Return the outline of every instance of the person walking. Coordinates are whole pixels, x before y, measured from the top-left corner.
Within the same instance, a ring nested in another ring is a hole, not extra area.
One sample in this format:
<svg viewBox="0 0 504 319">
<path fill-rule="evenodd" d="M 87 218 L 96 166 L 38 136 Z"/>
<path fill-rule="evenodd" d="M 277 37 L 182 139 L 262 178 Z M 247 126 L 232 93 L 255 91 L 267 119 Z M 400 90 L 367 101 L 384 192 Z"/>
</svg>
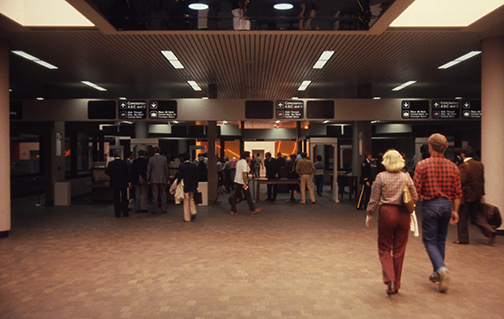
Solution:
<svg viewBox="0 0 504 319">
<path fill-rule="evenodd" d="M 322 196 L 324 183 L 325 171 L 325 165 L 322 161 L 322 157 L 321 155 L 317 155 L 316 159 L 318 160 L 314 163 L 315 170 L 316 168 L 314 175 L 315 183 L 317 187 L 317 192 L 318 196 Z"/>
<path fill-rule="evenodd" d="M 314 189 L 313 185 L 312 176 L 316 169 L 312 161 L 308 159 L 306 152 L 301 153 L 301 159 L 297 163 L 295 169 L 300 178 L 301 202 L 300 200 L 301 205 L 306 203 L 306 188 L 308 188 L 310 199 L 313 205 L 316 201 L 314 193 Z"/>
<path fill-rule="evenodd" d="M 183 201 L 184 213 L 184 221 L 189 222 L 195 219 L 197 213 L 195 200 L 194 195 L 198 190 L 198 173 L 197 166 L 189 161 L 190 157 L 188 153 L 184 153 L 183 158 L 184 162 L 179 166 L 179 173 L 177 183 L 184 182 L 184 197 Z"/>
<path fill-rule="evenodd" d="M 463 146 L 460 151 L 460 156 L 463 162 L 459 166 L 461 183 L 463 192 L 463 203 L 460 208 L 459 213 L 459 220 L 457 224 L 458 234 L 458 240 L 453 242 L 457 244 L 469 244 L 468 219 L 470 218 L 471 222 L 478 227 L 483 234 L 488 238 L 489 245 L 492 245 L 495 239 L 495 231 L 488 223 L 483 213 L 481 200 L 485 194 L 484 187 L 484 167 L 482 163 L 473 159 L 473 149 L 469 146 Z"/>
<path fill-rule="evenodd" d="M 456 224 L 459 218 L 458 213 L 459 206 L 462 193 L 459 170 L 457 166 L 451 161 L 442 156 L 448 146 L 448 142 L 445 136 L 436 132 L 429 137 L 429 149 L 430 157 L 419 162 L 416 167 L 414 177 L 414 183 L 419 197 L 423 199 L 422 210 L 422 232 L 423 242 L 433 266 L 433 272 L 429 278 L 433 283 L 438 283 L 440 292 L 446 292 L 450 281 L 450 276 L 444 261 L 445 257 L 445 247 L 448 229 L 448 224 Z"/>
<path fill-rule="evenodd" d="M 147 172 L 148 161 L 145 157 L 145 151 L 139 149 L 138 153 L 139 157 L 133 161 L 131 171 L 131 176 L 135 191 L 135 208 L 137 213 L 147 213 L 148 195 Z"/>
<path fill-rule="evenodd" d="M 152 190 L 154 208 L 153 206 L 152 214 L 158 214 L 159 208 L 159 196 L 161 201 L 161 212 L 166 214 L 167 210 L 167 198 L 166 187 L 169 183 L 169 172 L 168 165 L 167 161 L 165 157 L 160 155 L 160 151 L 159 147 L 154 147 L 154 156 L 150 157 L 148 163 L 147 169 L 147 173 Z"/>
<path fill-rule="evenodd" d="M 262 208 L 255 208 L 254 203 L 253 203 L 248 185 L 248 174 L 249 170 L 248 166 L 248 162 L 250 159 L 250 152 L 244 151 L 241 156 L 241 159 L 237 162 L 236 166 L 235 183 L 235 188 L 234 193 L 231 200 L 231 215 L 239 214 L 236 209 L 237 198 L 243 193 L 248 204 L 250 210 L 252 214 L 258 213 Z"/>
<path fill-rule="evenodd" d="M 410 226 L 410 214 L 402 203 L 402 197 L 405 184 L 410 191 L 412 198 L 415 203 L 419 199 L 413 182 L 409 174 L 402 172 L 405 162 L 403 158 L 399 152 L 395 150 L 389 150 L 384 154 L 382 163 L 387 170 L 378 174 L 373 184 L 371 192 L 370 200 L 367 206 L 367 213 L 366 226 L 369 228 L 374 213 L 379 205 L 378 232 L 378 248 L 379 258 L 382 265 L 383 282 L 387 285 L 387 294 L 396 294 L 401 287 L 401 278 L 403 265 Z"/>
<path fill-rule="evenodd" d="M 125 160 L 121 160 L 120 156 L 120 152 L 117 152 L 114 157 L 114 160 L 110 162 L 105 171 L 106 175 L 110 176 L 110 185 L 113 190 L 113 196 L 115 217 L 120 218 L 122 213 L 123 217 L 129 217 L 128 200 L 128 196 L 127 191 L 130 186 L 130 173 L 128 164 Z"/>
<path fill-rule="evenodd" d="M 357 205 L 357 209 L 366 209 L 371 191 L 372 179 L 372 175 L 371 164 L 372 154 L 367 154 L 366 157 L 361 164 L 361 172 L 360 183 L 362 186 Z"/>
</svg>

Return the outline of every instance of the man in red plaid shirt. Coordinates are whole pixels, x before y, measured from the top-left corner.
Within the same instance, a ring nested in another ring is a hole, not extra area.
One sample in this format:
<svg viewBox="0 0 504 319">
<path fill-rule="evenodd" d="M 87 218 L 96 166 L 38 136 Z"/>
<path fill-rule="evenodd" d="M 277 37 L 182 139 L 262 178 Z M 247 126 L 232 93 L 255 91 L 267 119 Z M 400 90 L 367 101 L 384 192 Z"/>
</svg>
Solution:
<svg viewBox="0 0 504 319">
<path fill-rule="evenodd" d="M 446 137 L 438 132 L 429 136 L 429 148 L 430 158 L 420 161 L 417 165 L 415 170 L 414 181 L 419 197 L 423 199 L 422 210 L 422 232 L 423 242 L 434 268 L 434 273 L 428 278 L 435 283 L 439 283 L 439 291 L 444 292 L 447 290 L 450 279 L 448 271 L 444 263 L 445 253 L 445 247 L 448 229 L 448 224 L 456 224 L 458 221 L 458 210 L 462 193 L 459 170 L 455 164 L 444 157 L 443 154 L 448 147 L 448 143 Z"/>
</svg>

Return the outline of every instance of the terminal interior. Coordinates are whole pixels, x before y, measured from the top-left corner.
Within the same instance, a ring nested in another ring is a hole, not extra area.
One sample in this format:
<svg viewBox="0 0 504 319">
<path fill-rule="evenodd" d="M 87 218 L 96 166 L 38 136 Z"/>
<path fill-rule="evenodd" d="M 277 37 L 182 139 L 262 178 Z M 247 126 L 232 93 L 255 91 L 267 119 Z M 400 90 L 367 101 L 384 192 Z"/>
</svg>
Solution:
<svg viewBox="0 0 504 319">
<path fill-rule="evenodd" d="M 446 255 L 454 278 L 449 292 L 440 295 L 428 281 L 430 263 L 420 237 L 409 236 L 402 293 L 388 298 L 384 291 L 376 246 L 377 228 L 365 229 L 365 212 L 356 209 L 361 161 L 371 153 L 375 171 L 381 154 L 392 148 L 403 154 L 410 174 L 424 154 L 431 133 L 444 133 L 450 144 L 444 156 L 452 160 L 456 149 L 469 144 L 485 166 L 485 200 L 504 210 L 503 186 L 501 182 L 504 134 L 504 1 L 489 1 L 474 8 L 456 3 L 445 9 L 439 3 L 426 5 L 429 11 L 406 16 L 421 0 L 290 1 L 292 7 L 281 11 L 273 6 L 282 1 L 250 0 L 245 11 L 244 1 L 202 0 L 204 11 L 189 8 L 198 1 L 60 0 L 36 4 L 23 0 L 0 3 L 0 148 L 0 178 L 5 181 L 0 194 L 0 245 L 5 253 L 0 263 L 0 318 L 372 318 L 385 317 L 439 318 L 500 317 L 504 310 L 501 296 L 503 249 L 501 235 L 490 248 L 475 226 L 470 225 L 471 245 L 451 245 L 456 238 L 456 226 L 450 226 Z M 287 156 L 305 151 L 313 161 L 320 154 L 326 167 L 323 193 L 314 206 L 291 203 L 288 188 L 279 186 L 278 201 L 266 202 L 266 185 L 253 184 L 253 194 L 261 213 L 249 217 L 245 203 L 238 206 L 239 216 L 230 215 L 229 194 L 218 187 L 218 170 L 208 169 L 208 181 L 201 183 L 205 200 L 194 223 L 182 223 L 182 208 L 169 196 L 168 215 L 131 214 L 129 219 L 115 220 L 108 177 L 103 173 L 108 160 L 117 150 L 124 157 L 144 149 L 151 157 L 155 145 L 171 160 L 170 174 L 173 179 L 178 171 L 177 155 L 189 151 L 192 160 L 206 153 L 209 168 L 216 167 L 219 158 L 239 159 L 242 152 Z M 420 221 L 421 204 L 415 209 Z"/>
</svg>

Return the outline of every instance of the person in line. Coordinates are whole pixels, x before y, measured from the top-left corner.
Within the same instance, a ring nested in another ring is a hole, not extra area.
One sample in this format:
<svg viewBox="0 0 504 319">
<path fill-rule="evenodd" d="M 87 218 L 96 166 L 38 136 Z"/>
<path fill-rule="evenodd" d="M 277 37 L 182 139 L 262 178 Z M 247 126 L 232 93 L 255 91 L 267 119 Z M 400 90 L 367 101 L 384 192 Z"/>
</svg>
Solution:
<svg viewBox="0 0 504 319">
<path fill-rule="evenodd" d="M 277 155 L 277 161 L 279 169 L 281 169 L 285 167 L 286 165 L 286 158 L 284 158 L 281 152 L 278 152 Z"/>
<path fill-rule="evenodd" d="M 481 200 L 485 194 L 484 187 L 484 167 L 482 163 L 473 159 L 473 151 L 471 146 L 464 146 L 460 151 L 460 156 L 463 162 L 459 166 L 461 183 L 463 192 L 463 197 L 464 203 L 460 206 L 459 215 L 459 220 L 457 224 L 458 232 L 458 240 L 453 242 L 457 244 L 469 244 L 468 219 L 470 218 L 471 222 L 478 227 L 483 234 L 488 238 L 489 245 L 493 245 L 495 238 L 495 230 L 489 224 L 483 213 Z"/>
<path fill-rule="evenodd" d="M 315 163 L 314 164 L 315 170 L 316 168 L 314 175 L 315 183 L 317 187 L 317 192 L 318 196 L 322 196 L 324 183 L 325 171 L 325 165 L 322 161 L 322 157 L 321 155 L 317 155 L 316 159 L 317 159 Z"/>
<path fill-rule="evenodd" d="M 110 162 L 105 171 L 106 175 L 110 176 L 110 185 L 113 190 L 113 196 L 115 217 L 120 218 L 122 213 L 123 217 L 129 217 L 128 200 L 128 187 L 131 187 L 130 180 L 130 173 L 128 164 L 125 160 L 121 160 L 120 156 L 120 152 L 115 152 L 114 160 Z"/>
<path fill-rule="evenodd" d="M 297 174 L 295 169 L 296 165 L 296 156 L 295 154 L 291 154 L 289 160 L 287 160 L 287 167 L 286 165 L 288 179 L 299 179 L 299 175 Z M 288 188 L 290 192 L 290 199 L 286 202 L 296 202 L 296 200 L 294 196 L 295 193 L 299 191 L 299 184 L 290 184 L 289 183 Z"/>
<path fill-rule="evenodd" d="M 371 191 L 372 179 L 372 175 L 371 164 L 372 154 L 368 153 L 365 158 L 361 164 L 361 170 L 360 183 L 362 186 L 357 205 L 357 209 L 366 209 Z"/>
<path fill-rule="evenodd" d="M 160 147 L 154 147 L 153 151 L 155 156 L 150 157 L 148 163 L 147 169 L 147 173 L 150 185 L 152 190 L 153 200 L 154 207 L 151 213 L 154 214 L 158 214 L 159 208 L 159 196 L 161 199 L 161 212 L 166 214 L 167 210 L 167 199 L 166 186 L 170 183 L 169 178 L 169 172 L 168 165 L 167 161 L 165 157 L 160 155 Z"/>
<path fill-rule="evenodd" d="M 226 191 L 227 193 L 231 192 L 232 189 L 234 184 L 231 178 L 231 163 L 228 156 L 224 156 L 223 159 L 224 164 L 223 169 L 224 175 L 224 179 Z"/>
<path fill-rule="evenodd" d="M 379 205 L 378 232 L 378 248 L 379 258 L 382 265 L 383 281 L 387 286 L 386 292 L 390 295 L 397 293 L 401 286 L 401 279 L 403 264 L 410 226 L 410 214 L 402 203 L 402 197 L 405 184 L 410 191 L 413 201 L 416 203 L 418 196 L 413 182 L 409 174 L 402 172 L 405 162 L 403 158 L 399 152 L 395 150 L 389 150 L 383 156 L 382 162 L 387 170 L 378 174 L 372 187 L 370 200 L 367 206 L 367 213 L 366 226 L 369 228 L 374 213 Z"/>
<path fill-rule="evenodd" d="M 301 204 L 306 204 L 306 188 L 308 188 L 309 192 L 310 199 L 313 205 L 316 202 L 313 185 L 312 176 L 316 169 L 312 161 L 308 159 L 305 151 L 301 155 L 301 159 L 297 162 L 295 167 L 296 173 L 300 176 Z"/>
<path fill-rule="evenodd" d="M 253 163 L 254 169 L 255 177 L 258 178 L 260 177 L 260 173 L 261 167 L 264 168 L 264 166 L 261 158 L 260 157 L 260 153 L 257 153 L 256 157 L 253 159 Z"/>
<path fill-rule="evenodd" d="M 278 179 L 279 169 L 278 163 L 276 158 L 272 157 L 272 156 L 270 152 L 265 153 L 265 158 L 264 165 L 266 169 L 266 177 L 270 180 Z M 277 193 L 277 184 L 267 184 L 267 201 L 276 201 Z"/>
<path fill-rule="evenodd" d="M 445 136 L 438 133 L 430 135 L 428 144 L 430 157 L 419 162 L 415 168 L 414 183 L 419 197 L 423 199 L 422 210 L 422 236 L 423 242 L 433 266 L 433 272 L 429 278 L 431 282 L 438 284 L 440 292 L 446 292 L 448 288 L 450 280 L 450 276 L 444 261 L 445 257 L 445 247 L 449 224 L 456 224 L 459 218 L 458 213 L 459 206 L 462 193 L 459 169 L 453 162 L 445 158 L 443 154 L 448 146 L 448 142 Z"/>
<path fill-rule="evenodd" d="M 148 195 L 147 173 L 147 169 L 148 161 L 145 157 L 145 151 L 139 149 L 138 155 L 140 156 L 132 162 L 131 175 L 135 191 L 135 208 L 137 213 L 147 213 Z"/>
<path fill-rule="evenodd" d="M 182 154 L 184 162 L 179 166 L 179 171 L 177 183 L 180 183 L 181 179 L 184 183 L 184 197 L 183 201 L 184 213 L 184 221 L 189 222 L 195 219 L 197 214 L 196 205 L 194 195 L 198 190 L 198 173 L 197 166 L 189 161 L 191 156 L 187 153 Z"/>
<path fill-rule="evenodd" d="M 244 151 L 241 156 L 241 159 L 237 162 L 236 166 L 235 183 L 235 190 L 231 200 L 231 214 L 233 215 L 238 214 L 236 207 L 237 199 L 242 192 L 248 204 L 250 210 L 252 214 L 258 213 L 262 208 L 255 208 L 248 185 L 248 162 L 250 159 L 250 152 Z"/>
</svg>

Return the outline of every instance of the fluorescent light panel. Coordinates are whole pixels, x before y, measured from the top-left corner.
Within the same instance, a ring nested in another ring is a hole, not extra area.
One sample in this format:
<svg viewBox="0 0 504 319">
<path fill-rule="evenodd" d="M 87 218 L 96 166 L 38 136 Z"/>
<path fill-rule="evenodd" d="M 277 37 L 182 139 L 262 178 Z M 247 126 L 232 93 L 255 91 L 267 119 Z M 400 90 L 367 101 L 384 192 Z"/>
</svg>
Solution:
<svg viewBox="0 0 504 319">
<path fill-rule="evenodd" d="M 504 0 L 485 0 L 481 1 L 467 0 L 416 0 L 389 26 L 394 27 L 465 27 L 473 23 L 504 4 Z"/>
<path fill-rule="evenodd" d="M 195 81 L 187 81 L 188 84 L 196 91 L 200 91 L 202 90 L 199 86 Z"/>
<path fill-rule="evenodd" d="M 188 7 L 193 10 L 204 10 L 208 9 L 209 6 L 207 4 L 201 3 L 192 3 L 191 5 L 190 3 Z"/>
<path fill-rule="evenodd" d="M 0 3 L 0 12 L 17 23 L 23 26 L 36 27 L 92 27 L 95 25 L 65 0 L 46 0 L 42 1 L 24 0 L 2 0 Z"/>
<path fill-rule="evenodd" d="M 312 81 L 306 80 L 305 81 L 304 80 L 298 89 L 298 91 L 304 91 L 311 82 Z"/>
<path fill-rule="evenodd" d="M 165 56 L 165 57 L 172 65 L 175 69 L 183 69 L 184 67 L 172 51 L 164 50 L 160 52 Z"/>
<path fill-rule="evenodd" d="M 334 51 L 324 51 L 319 58 L 319 59 L 315 64 L 313 67 L 315 69 L 322 69 L 323 67 L 332 56 L 334 53 Z"/>
<path fill-rule="evenodd" d="M 59 68 L 55 66 L 38 58 L 27 53 L 23 51 L 17 50 L 12 50 L 11 52 L 17 55 L 36 63 L 49 69 L 57 69 Z"/>
<path fill-rule="evenodd" d="M 394 91 L 398 91 L 417 82 L 418 81 L 410 81 L 406 82 L 399 86 L 394 88 L 394 89 L 391 90 Z"/>
<path fill-rule="evenodd" d="M 95 84 L 91 82 L 87 81 L 82 81 L 80 82 L 91 87 L 97 90 L 102 91 L 106 91 L 108 90 Z"/>
<path fill-rule="evenodd" d="M 458 58 L 443 65 L 438 67 L 438 69 L 446 69 L 457 64 L 470 58 L 480 54 L 482 52 L 480 51 L 472 51 Z"/>
</svg>

